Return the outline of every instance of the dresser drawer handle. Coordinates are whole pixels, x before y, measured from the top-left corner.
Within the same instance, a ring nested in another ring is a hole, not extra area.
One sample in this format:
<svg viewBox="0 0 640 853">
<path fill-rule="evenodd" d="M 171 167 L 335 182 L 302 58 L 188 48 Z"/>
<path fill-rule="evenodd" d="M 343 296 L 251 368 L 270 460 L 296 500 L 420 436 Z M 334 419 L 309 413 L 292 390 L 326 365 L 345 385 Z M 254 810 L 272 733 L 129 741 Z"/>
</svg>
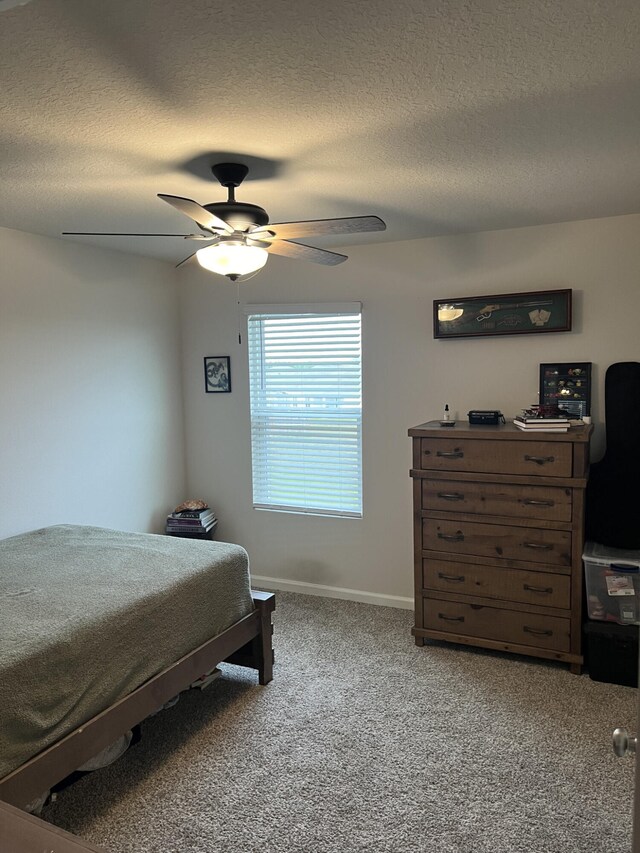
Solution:
<svg viewBox="0 0 640 853">
<path fill-rule="evenodd" d="M 528 454 L 524 456 L 525 461 L 529 461 L 534 462 L 539 465 L 543 465 L 548 462 L 554 462 L 556 457 L 552 456 L 545 457 L 537 456 L 533 456 Z"/>
<path fill-rule="evenodd" d="M 526 632 L 534 635 L 547 636 L 549 637 L 553 635 L 553 631 L 549 629 L 544 630 L 540 629 L 535 629 L 525 625 L 522 629 Z"/>
<path fill-rule="evenodd" d="M 466 621 L 464 616 L 449 616 L 442 613 L 438 613 L 438 618 L 446 621 L 457 622 L 462 622 Z"/>
<path fill-rule="evenodd" d="M 465 582 L 465 576 L 454 576 L 445 574 L 441 572 L 437 573 L 438 578 L 448 581 L 455 582 Z"/>
<path fill-rule="evenodd" d="M 538 587 L 530 585 L 525 583 L 523 586 L 524 590 L 529 591 L 550 594 L 554 591 L 552 587 Z"/>
<path fill-rule="evenodd" d="M 550 543 L 523 542 L 523 547 L 538 550 L 552 550 L 554 546 Z"/>
<path fill-rule="evenodd" d="M 464 541 L 464 535 L 460 530 L 454 534 L 447 534 L 439 532 L 437 535 L 438 538 L 449 542 L 460 542 Z"/>
<path fill-rule="evenodd" d="M 464 495 L 460 492 L 438 492 L 438 497 L 445 501 L 464 501 Z"/>
<path fill-rule="evenodd" d="M 523 499 L 523 504 L 530 506 L 550 507 L 554 507 L 554 501 L 550 500 Z"/>
<path fill-rule="evenodd" d="M 464 452 L 457 449 L 452 451 L 437 451 L 436 456 L 446 458 L 464 458 Z"/>
</svg>

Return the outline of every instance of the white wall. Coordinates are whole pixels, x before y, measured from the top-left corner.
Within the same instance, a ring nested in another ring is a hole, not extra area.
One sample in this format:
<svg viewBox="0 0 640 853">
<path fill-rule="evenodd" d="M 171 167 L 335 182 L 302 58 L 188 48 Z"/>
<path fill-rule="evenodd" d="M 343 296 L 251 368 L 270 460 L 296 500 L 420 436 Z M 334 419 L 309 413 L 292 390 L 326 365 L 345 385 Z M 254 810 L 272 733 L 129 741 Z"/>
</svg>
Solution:
<svg viewBox="0 0 640 853">
<path fill-rule="evenodd" d="M 184 497 L 184 441 L 180 370 L 179 305 L 174 272 L 170 265 L 0 228 L 0 526 L 0 538 L 54 523 L 75 523 L 160 533 L 165 514 Z"/>
<path fill-rule="evenodd" d="M 282 588 L 301 588 L 308 583 L 357 591 L 361 598 L 409 604 L 412 593 L 412 525 L 409 427 L 440 416 L 445 401 L 463 419 L 470 408 L 500 408 L 509 417 L 537 399 L 538 364 L 547 361 L 592 361 L 594 365 L 594 423 L 600 422 L 593 447 L 596 458 L 602 449 L 603 383 L 606 367 L 615 361 L 640 360 L 638 321 L 640 314 L 640 215 L 546 226 L 358 247 L 347 250 L 349 262 L 331 269 L 271 256 L 266 269 L 239 288 L 243 303 L 354 301 L 363 302 L 364 517 L 360 520 L 300 516 L 252 510 L 246 343 L 239 345 L 235 286 L 193 267 L 179 269 L 183 307 L 184 363 L 188 495 L 208 499 L 219 513 L 219 538 L 241 543 L 249 550 L 254 574 L 279 579 Z M 442 341 L 432 339 L 432 304 L 434 299 L 572 287 L 574 300 L 573 332 Z M 204 394 L 202 356 L 231 354 L 232 394 Z"/>
</svg>

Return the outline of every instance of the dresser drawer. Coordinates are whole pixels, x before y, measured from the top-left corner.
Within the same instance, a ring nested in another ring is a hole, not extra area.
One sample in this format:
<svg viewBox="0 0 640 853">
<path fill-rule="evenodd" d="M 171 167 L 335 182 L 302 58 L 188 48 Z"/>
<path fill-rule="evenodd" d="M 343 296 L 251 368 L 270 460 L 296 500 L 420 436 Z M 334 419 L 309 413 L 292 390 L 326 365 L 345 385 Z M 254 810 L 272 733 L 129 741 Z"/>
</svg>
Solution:
<svg viewBox="0 0 640 853">
<path fill-rule="evenodd" d="M 486 566 L 432 559 L 423 559 L 423 588 L 431 590 L 477 596 L 564 609 L 569 609 L 571 604 L 571 579 L 568 575 Z"/>
<path fill-rule="evenodd" d="M 532 646 L 566 652 L 570 651 L 570 619 L 557 616 L 546 616 L 502 609 L 434 599 L 423 599 L 424 626 L 428 629 L 516 644 Z"/>
<path fill-rule="evenodd" d="M 483 515 L 495 515 L 518 518 L 549 519 L 559 521 L 572 521 L 572 492 L 569 488 L 486 483 L 434 480 L 425 477 L 422 481 L 422 509 L 458 512 Z"/>
<path fill-rule="evenodd" d="M 556 477 L 572 477 L 572 443 L 566 442 L 516 440 L 510 441 L 488 441 L 479 439 L 441 438 L 421 438 L 420 462 L 422 470 L 435 470 Z"/>
<path fill-rule="evenodd" d="M 509 559 L 545 564 L 551 567 L 571 567 L 571 532 L 550 530 L 452 520 L 444 521 L 438 519 L 424 518 L 422 524 L 422 545 L 424 549 L 449 553 Z"/>
</svg>

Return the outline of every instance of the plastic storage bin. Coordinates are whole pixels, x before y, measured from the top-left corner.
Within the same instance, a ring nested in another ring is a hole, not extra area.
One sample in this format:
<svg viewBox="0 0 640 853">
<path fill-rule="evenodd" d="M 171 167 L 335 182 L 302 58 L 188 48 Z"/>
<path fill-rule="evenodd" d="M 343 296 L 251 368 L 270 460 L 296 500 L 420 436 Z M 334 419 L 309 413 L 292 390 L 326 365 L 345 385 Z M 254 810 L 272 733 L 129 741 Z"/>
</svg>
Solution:
<svg viewBox="0 0 640 853">
<path fill-rule="evenodd" d="M 632 551 L 612 548 L 592 542 L 586 542 L 583 557 L 585 574 L 588 614 L 590 620 L 614 622 L 621 624 L 640 624 L 640 551 Z"/>
</svg>

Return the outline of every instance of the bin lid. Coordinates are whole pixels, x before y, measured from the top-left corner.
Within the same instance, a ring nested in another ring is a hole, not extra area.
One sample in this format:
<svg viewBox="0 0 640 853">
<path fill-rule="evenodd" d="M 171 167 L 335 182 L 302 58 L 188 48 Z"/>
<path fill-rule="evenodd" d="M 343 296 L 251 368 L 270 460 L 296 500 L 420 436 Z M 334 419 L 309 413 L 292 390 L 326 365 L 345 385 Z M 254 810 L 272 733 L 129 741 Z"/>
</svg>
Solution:
<svg viewBox="0 0 640 853">
<path fill-rule="evenodd" d="M 598 543 L 587 541 L 584 546 L 583 559 L 604 566 L 609 566 L 613 564 L 621 564 L 630 567 L 640 568 L 640 550 L 617 549 L 609 546 L 604 546 Z"/>
</svg>

